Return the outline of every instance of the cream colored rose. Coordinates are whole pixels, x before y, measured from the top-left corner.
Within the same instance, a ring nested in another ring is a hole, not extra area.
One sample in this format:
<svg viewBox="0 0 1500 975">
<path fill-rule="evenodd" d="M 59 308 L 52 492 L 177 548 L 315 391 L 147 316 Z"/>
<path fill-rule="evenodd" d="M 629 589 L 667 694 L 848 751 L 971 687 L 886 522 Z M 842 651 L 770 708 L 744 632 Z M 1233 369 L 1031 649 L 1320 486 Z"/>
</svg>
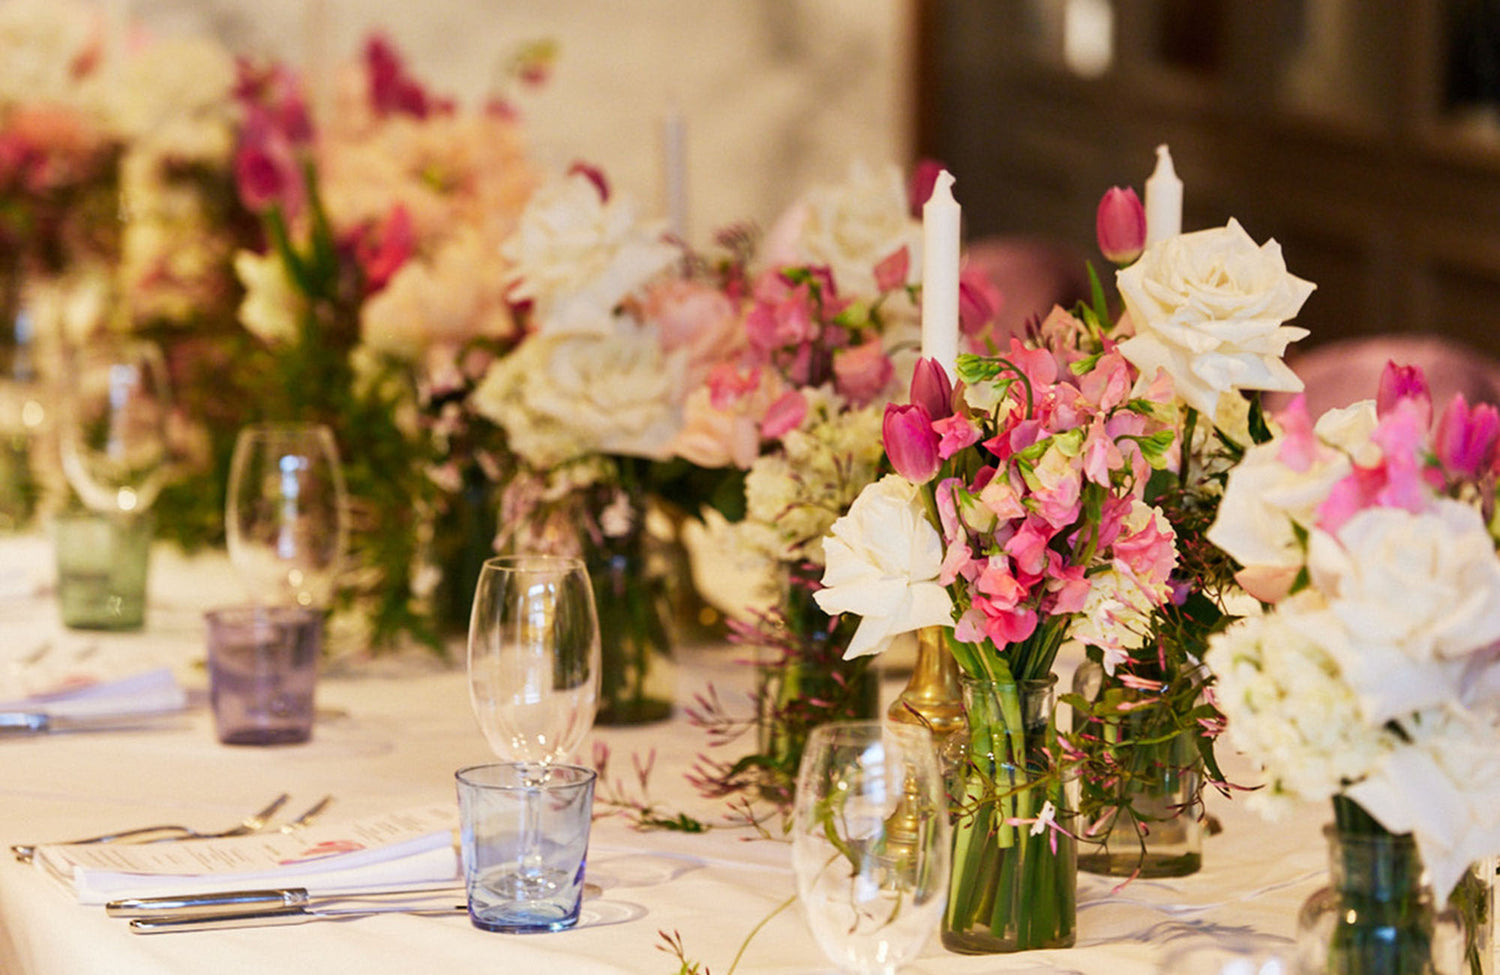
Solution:
<svg viewBox="0 0 1500 975">
<path fill-rule="evenodd" d="M 1315 530 L 1309 538 L 1307 564 L 1312 584 L 1327 597 L 1330 611 L 1348 631 L 1350 655 L 1339 662 L 1373 720 L 1382 720 L 1459 699 L 1463 693 L 1469 659 L 1500 639 L 1500 561 L 1480 512 L 1458 501 L 1441 499 L 1428 511 L 1413 513 L 1400 508 L 1374 507 L 1358 512 L 1341 526 L 1336 536 Z"/>
<path fill-rule="evenodd" d="M 653 329 L 620 318 L 609 336 L 582 334 L 532 337 L 524 341 L 515 352 L 495 362 L 471 397 L 474 409 L 504 427 L 511 447 L 536 468 L 546 469 L 587 454 L 600 453 L 664 459 L 681 425 L 682 354 L 664 354 Z"/>
<path fill-rule="evenodd" d="M 952 601 L 946 589 L 937 580 L 943 556 L 942 538 L 924 515 L 918 487 L 898 475 L 888 475 L 863 490 L 844 517 L 837 519 L 823 545 L 827 564 L 823 578 L 824 588 L 814 595 L 820 607 L 828 614 L 851 612 L 863 617 L 844 655 L 846 659 L 883 652 L 895 636 L 927 626 L 952 625 Z"/>
<path fill-rule="evenodd" d="M 639 222 L 633 202 L 618 194 L 605 202 L 592 182 L 584 175 L 573 175 L 539 188 L 523 213 L 517 230 L 502 246 L 502 255 L 513 265 L 508 281 L 514 282 L 513 297 L 535 301 L 535 318 L 542 331 L 603 331 L 611 313 L 621 301 L 671 265 L 680 256 L 677 248 L 663 241 L 661 225 Z"/>
<path fill-rule="evenodd" d="M 1117 272 L 1117 285 L 1137 334 L 1119 345 L 1122 352 L 1140 371 L 1145 382 L 1162 369 L 1170 375 L 1180 398 L 1207 417 L 1215 417 L 1220 396 L 1230 390 L 1299 391 L 1303 384 L 1282 360 L 1287 344 L 1308 335 L 1306 330 L 1281 324 L 1295 316 L 1315 286 L 1288 273 L 1278 244 L 1273 240 L 1259 247 L 1233 218 L 1225 227 L 1179 235 L 1151 245 L 1134 265 Z"/>
<path fill-rule="evenodd" d="M 245 296 L 239 310 L 239 319 L 244 326 L 263 341 L 272 344 L 296 341 L 299 333 L 300 317 L 305 309 L 305 300 L 295 287 L 284 265 L 275 253 L 260 255 L 242 250 L 235 255 L 234 268 L 245 289 Z"/>
<path fill-rule="evenodd" d="M 361 312 L 362 339 L 376 350 L 407 360 L 417 360 L 433 345 L 457 345 L 479 336 L 504 337 L 514 331 L 501 274 L 502 263 L 476 232 L 462 232 L 444 246 L 429 260 L 415 259 L 407 262 L 391 279 L 385 288 L 366 303 Z"/>
<path fill-rule="evenodd" d="M 831 268 L 841 296 L 869 297 L 878 293 L 873 273 L 876 265 L 905 246 L 909 256 L 907 284 L 918 283 L 922 264 L 922 230 L 920 222 L 911 217 L 906 186 L 899 169 L 893 165 L 876 170 L 857 163 L 846 182 L 813 188 L 781 217 L 768 235 L 763 258 L 771 266 L 806 264 Z"/>
</svg>

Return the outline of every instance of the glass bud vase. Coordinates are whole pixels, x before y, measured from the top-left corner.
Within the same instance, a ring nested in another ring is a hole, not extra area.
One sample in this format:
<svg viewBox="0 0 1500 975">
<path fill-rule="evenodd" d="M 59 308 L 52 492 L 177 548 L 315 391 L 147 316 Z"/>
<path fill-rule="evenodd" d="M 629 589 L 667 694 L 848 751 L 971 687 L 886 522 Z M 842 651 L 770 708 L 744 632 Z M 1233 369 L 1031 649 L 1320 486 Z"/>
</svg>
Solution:
<svg viewBox="0 0 1500 975">
<path fill-rule="evenodd" d="M 781 645 L 769 648 L 771 656 L 761 662 L 758 695 L 758 750 L 769 770 L 764 791 L 771 800 L 790 802 L 806 740 L 812 729 L 827 722 L 875 718 L 879 707 L 879 684 L 873 656 L 845 660 L 842 656 L 860 620 L 851 613 L 832 619 L 813 600 L 814 584 L 822 569 L 808 564 L 789 567 L 779 603 Z"/>
<path fill-rule="evenodd" d="M 1029 681 L 976 680 L 966 675 L 962 682 L 969 741 L 962 771 L 962 790 L 952 796 L 953 854 L 950 893 L 942 930 L 942 942 L 951 951 L 972 954 L 1070 947 L 1076 938 L 1077 843 L 1075 839 L 1076 779 L 1064 782 L 1052 768 L 1048 754 L 1059 754 L 1053 715 L 1055 676 Z"/>
<path fill-rule="evenodd" d="M 600 725 L 635 725 L 665 720 L 672 715 L 676 677 L 670 639 L 670 603 L 666 578 L 649 563 L 644 513 L 637 510 L 632 529 L 620 537 L 608 538 L 590 550 L 585 558 L 595 593 L 601 643 L 601 675 L 600 706 L 595 722 Z"/>
<path fill-rule="evenodd" d="M 1394 835 L 1382 830 L 1353 832 L 1329 826 L 1324 831 L 1329 844 L 1330 884 L 1311 895 L 1298 913 L 1298 972 L 1332 975 L 1456 975 L 1463 971 L 1464 941 L 1463 927 L 1453 910 L 1437 911 L 1433 893 L 1423 880 L 1423 870 L 1414 839 L 1408 834 Z"/>
<path fill-rule="evenodd" d="M 1073 716 L 1075 739 L 1091 759 L 1118 771 L 1107 786 L 1085 781 L 1082 786 L 1086 808 L 1115 809 L 1109 816 L 1107 827 L 1079 842 L 1078 869 L 1107 876 L 1182 877 L 1201 869 L 1203 830 L 1198 799 L 1203 771 L 1202 757 L 1190 733 L 1169 734 L 1158 726 L 1166 716 L 1155 708 L 1120 707 L 1137 704 L 1144 692 L 1133 690 L 1106 674 L 1101 664 L 1086 659 L 1074 673 L 1073 692 L 1091 706 L 1093 713 L 1074 707 Z"/>
</svg>

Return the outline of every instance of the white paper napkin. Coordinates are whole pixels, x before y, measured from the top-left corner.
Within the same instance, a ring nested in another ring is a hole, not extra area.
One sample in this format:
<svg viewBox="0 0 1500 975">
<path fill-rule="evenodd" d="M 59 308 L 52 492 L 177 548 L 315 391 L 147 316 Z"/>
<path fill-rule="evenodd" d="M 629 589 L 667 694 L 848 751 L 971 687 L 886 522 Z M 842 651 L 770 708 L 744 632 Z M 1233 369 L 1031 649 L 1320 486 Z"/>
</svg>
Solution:
<svg viewBox="0 0 1500 975">
<path fill-rule="evenodd" d="M 168 668 L 160 667 L 112 680 L 99 680 L 76 674 L 50 686 L 9 700 L 0 700 L 0 711 L 36 711 L 55 716 L 78 717 L 149 714 L 182 710 L 187 704 L 186 693 Z"/>
</svg>

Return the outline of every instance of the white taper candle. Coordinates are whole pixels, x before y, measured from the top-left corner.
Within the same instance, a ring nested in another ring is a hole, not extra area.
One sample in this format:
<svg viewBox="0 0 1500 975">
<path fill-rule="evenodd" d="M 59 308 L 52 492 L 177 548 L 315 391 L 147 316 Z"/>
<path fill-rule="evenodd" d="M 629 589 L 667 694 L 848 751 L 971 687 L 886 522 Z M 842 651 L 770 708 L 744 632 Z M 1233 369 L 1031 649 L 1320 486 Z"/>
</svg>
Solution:
<svg viewBox="0 0 1500 975">
<path fill-rule="evenodd" d="M 937 360 L 947 371 L 950 378 L 956 378 L 959 331 L 959 284 L 961 221 L 961 210 L 952 193 L 954 178 L 947 170 L 939 172 L 930 196 L 923 207 L 922 340 L 922 356 Z"/>
<path fill-rule="evenodd" d="M 1154 171 L 1145 183 L 1145 208 L 1147 229 L 1146 246 L 1180 234 L 1182 228 L 1183 184 L 1176 174 L 1168 146 L 1164 144 L 1156 148 L 1157 161 Z"/>
</svg>

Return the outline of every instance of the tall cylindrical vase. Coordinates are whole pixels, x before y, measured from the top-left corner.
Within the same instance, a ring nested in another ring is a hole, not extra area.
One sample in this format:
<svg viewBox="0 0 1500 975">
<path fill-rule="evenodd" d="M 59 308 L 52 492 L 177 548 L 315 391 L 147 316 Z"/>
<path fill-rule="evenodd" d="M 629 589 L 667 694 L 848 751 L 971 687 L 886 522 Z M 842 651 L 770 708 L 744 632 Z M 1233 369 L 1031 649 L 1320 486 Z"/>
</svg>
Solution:
<svg viewBox="0 0 1500 975">
<path fill-rule="evenodd" d="M 1031 681 L 979 680 L 966 675 L 962 681 L 969 740 L 960 790 L 953 797 L 954 850 L 949 900 L 941 935 L 945 947 L 961 953 L 990 953 L 1072 946 L 1076 937 L 1077 846 L 1073 836 L 1074 784 L 1060 776 L 1048 756 L 1059 754 L 1053 714 L 1055 676 Z"/>
<path fill-rule="evenodd" d="M 1073 692 L 1089 705 L 1089 710 L 1073 709 L 1073 729 L 1076 741 L 1092 762 L 1113 772 L 1098 782 L 1086 778 L 1080 783 L 1086 808 L 1100 808 L 1103 826 L 1091 835 L 1081 838 L 1078 859 L 1079 870 L 1108 876 L 1179 877 L 1198 872 L 1202 861 L 1202 826 L 1199 794 L 1204 762 L 1191 732 L 1165 725 L 1168 716 L 1156 707 L 1138 707 L 1144 694 L 1107 675 L 1101 665 L 1090 660 L 1078 666 L 1073 683 Z"/>
<path fill-rule="evenodd" d="M 762 663 L 758 698 L 758 750 L 769 772 L 764 790 L 773 801 L 790 802 L 807 736 L 817 726 L 828 722 L 875 718 L 879 704 L 879 684 L 873 656 L 846 660 L 842 657 L 859 619 L 851 614 L 831 619 L 813 600 L 814 581 L 822 571 L 816 566 L 789 567 L 779 603 L 781 645 L 771 649 L 774 656 Z"/>
<path fill-rule="evenodd" d="M 595 592 L 602 652 L 600 706 L 595 723 L 602 725 L 633 725 L 665 720 L 673 713 L 676 676 L 670 641 L 670 604 L 666 579 L 648 563 L 644 509 L 633 512 L 630 531 L 591 547 L 585 559 Z"/>
<path fill-rule="evenodd" d="M 1393 835 L 1361 813 L 1359 828 L 1329 826 L 1324 832 L 1329 844 L 1330 883 L 1306 900 L 1298 915 L 1298 972 L 1332 975 L 1458 975 L 1463 969 L 1464 929 L 1453 911 L 1436 909 L 1433 892 L 1424 882 L 1420 856 L 1411 834 Z"/>
</svg>

